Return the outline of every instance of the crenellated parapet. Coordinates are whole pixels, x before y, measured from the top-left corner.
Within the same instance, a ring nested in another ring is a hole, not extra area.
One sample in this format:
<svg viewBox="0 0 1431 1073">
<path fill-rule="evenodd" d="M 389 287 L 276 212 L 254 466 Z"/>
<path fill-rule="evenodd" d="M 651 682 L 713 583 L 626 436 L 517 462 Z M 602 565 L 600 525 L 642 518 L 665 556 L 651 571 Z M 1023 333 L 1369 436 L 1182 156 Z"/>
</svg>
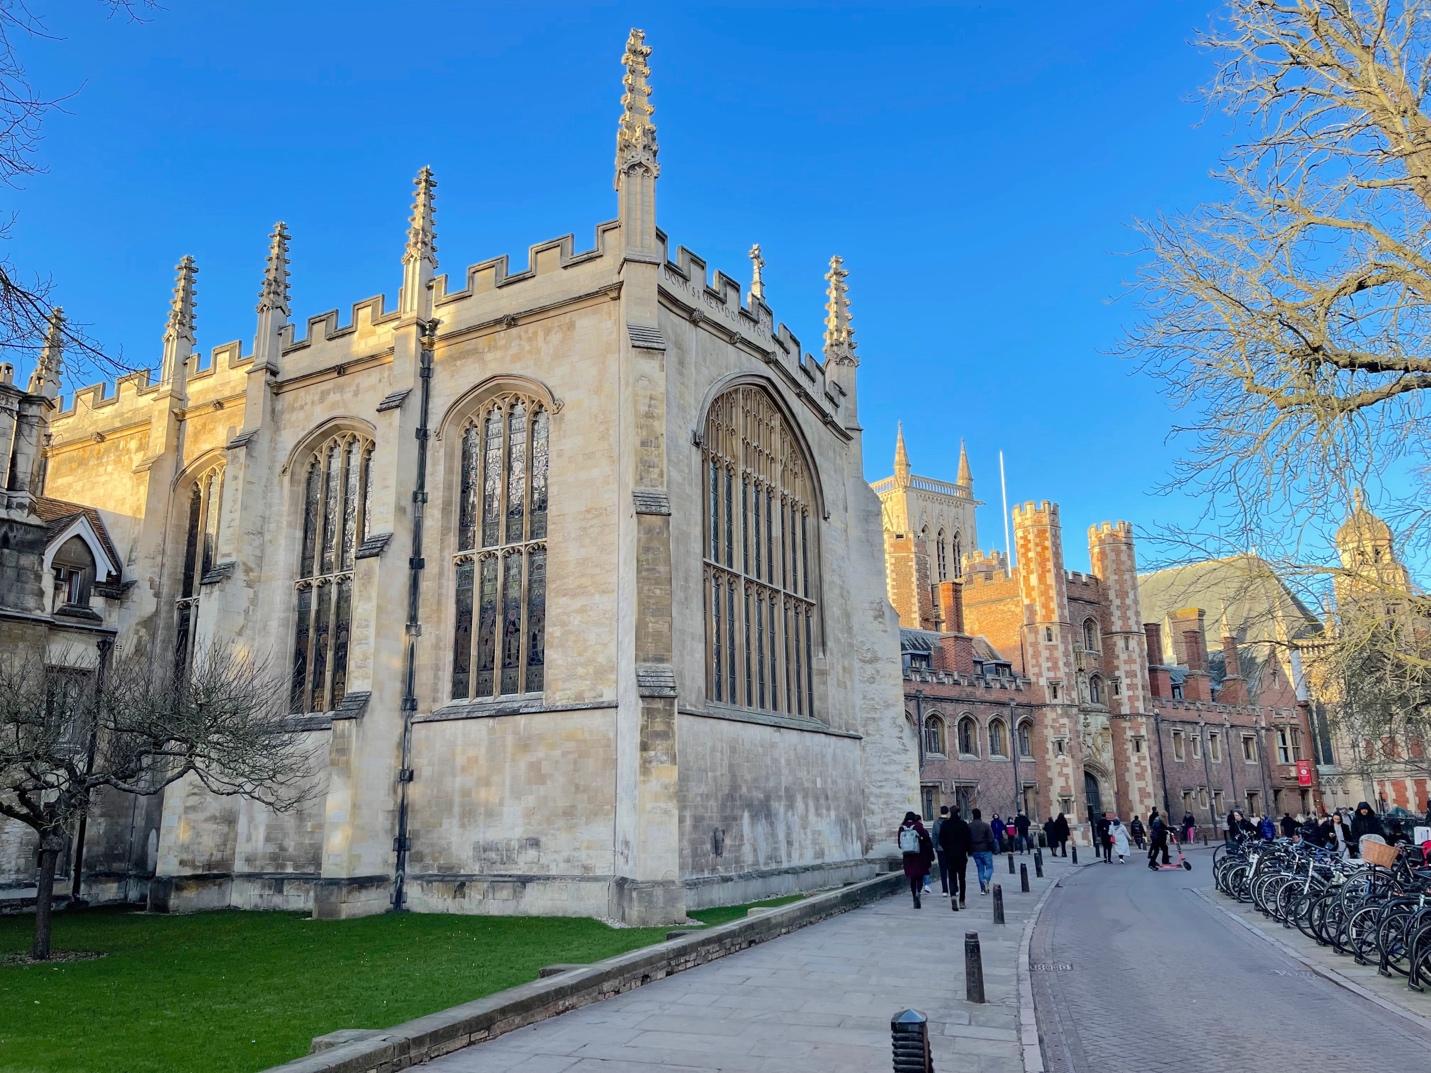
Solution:
<svg viewBox="0 0 1431 1073">
<path fill-rule="evenodd" d="M 746 302 L 746 292 L 739 281 L 717 270 L 713 281 L 709 278 L 706 260 L 685 247 L 677 247 L 675 259 L 664 261 L 659 278 L 662 293 L 681 307 L 684 313 L 695 322 L 711 324 L 732 342 L 743 342 L 792 377 L 805 395 L 829 415 L 840 414 L 848 396 L 844 387 L 827 376 L 827 367 L 804 350 L 798 338 L 784 322 L 776 324 L 771 310 L 759 296 L 753 296 Z"/>
</svg>

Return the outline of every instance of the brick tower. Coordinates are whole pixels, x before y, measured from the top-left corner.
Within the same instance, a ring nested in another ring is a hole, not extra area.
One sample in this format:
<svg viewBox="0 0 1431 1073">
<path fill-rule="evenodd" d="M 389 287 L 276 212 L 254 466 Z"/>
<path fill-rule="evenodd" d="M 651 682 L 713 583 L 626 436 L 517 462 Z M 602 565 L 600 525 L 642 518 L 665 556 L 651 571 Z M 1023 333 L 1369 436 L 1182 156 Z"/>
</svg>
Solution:
<svg viewBox="0 0 1431 1073">
<path fill-rule="evenodd" d="M 1152 703 L 1147 670 L 1148 662 L 1138 594 L 1136 560 L 1131 525 L 1124 520 L 1090 527 L 1088 535 L 1091 570 L 1102 582 L 1106 611 L 1102 637 L 1103 669 L 1112 685 L 1107 699 L 1115 762 L 1118 771 L 1117 808 L 1120 816 L 1145 815 L 1156 802 L 1156 788 L 1151 762 L 1149 725 Z"/>
<path fill-rule="evenodd" d="M 1023 631 L 1024 671 L 1036 688 L 1042 688 L 1047 702 L 1042 712 L 1043 767 L 1047 781 L 1050 813 L 1065 812 L 1072 824 L 1085 815 L 1082 753 L 1073 651 L 1073 628 L 1069 618 L 1066 578 L 1063 561 L 1059 508 L 1046 500 L 1037 504 L 1030 502 L 1012 509 L 1020 595 L 1025 610 Z"/>
</svg>

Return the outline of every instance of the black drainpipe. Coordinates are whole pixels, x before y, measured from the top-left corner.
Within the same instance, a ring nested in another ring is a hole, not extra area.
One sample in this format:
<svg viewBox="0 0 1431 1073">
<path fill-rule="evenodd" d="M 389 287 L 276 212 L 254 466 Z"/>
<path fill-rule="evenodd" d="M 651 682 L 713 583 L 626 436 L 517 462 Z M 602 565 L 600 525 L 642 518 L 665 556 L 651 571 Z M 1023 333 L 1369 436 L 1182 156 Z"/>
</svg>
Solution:
<svg viewBox="0 0 1431 1073">
<path fill-rule="evenodd" d="M 423 525 L 427 495 L 426 484 L 433 349 L 438 321 L 432 318 L 421 325 L 419 374 L 420 380 L 419 425 L 415 433 L 418 452 L 416 479 L 412 497 L 412 543 L 409 561 L 409 585 L 403 677 L 401 759 L 398 776 L 399 786 L 397 833 L 394 840 L 395 870 L 392 904 L 395 911 L 404 910 L 406 901 L 405 876 L 409 846 L 409 819 L 408 786 L 414 776 L 411 765 L 413 719 L 417 708 L 415 681 L 415 646 L 421 631 L 420 616 L 420 587 L 423 568 Z"/>
<path fill-rule="evenodd" d="M 1161 715 L 1155 707 L 1153 712 L 1158 749 L 1158 757 L 1163 794 L 1164 817 L 1171 829 L 1171 813 L 1164 758 L 1164 749 L 1162 735 Z"/>
</svg>

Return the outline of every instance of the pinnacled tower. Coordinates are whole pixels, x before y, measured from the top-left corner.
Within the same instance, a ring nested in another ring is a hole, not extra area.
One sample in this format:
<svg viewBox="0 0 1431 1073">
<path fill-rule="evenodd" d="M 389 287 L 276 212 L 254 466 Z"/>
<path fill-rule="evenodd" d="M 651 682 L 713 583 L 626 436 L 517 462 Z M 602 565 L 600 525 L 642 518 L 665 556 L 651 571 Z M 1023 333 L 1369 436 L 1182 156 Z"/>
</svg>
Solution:
<svg viewBox="0 0 1431 1073">
<path fill-rule="evenodd" d="M 973 499 L 973 478 L 965 443 L 961 438 L 960 445 L 960 451 L 955 484 L 961 494 L 968 498 Z"/>
<path fill-rule="evenodd" d="M 434 206 L 436 183 L 431 168 L 424 165 L 414 179 L 414 196 L 409 222 L 406 244 L 402 260 L 404 271 L 399 303 L 400 312 L 405 316 L 416 316 L 426 321 L 431 315 L 432 307 L 431 285 L 438 262 L 435 232 Z"/>
<path fill-rule="evenodd" d="M 857 406 L 856 377 L 859 361 L 857 356 L 847 282 L 848 274 L 840 255 L 831 256 L 827 275 L 827 292 L 824 346 L 827 378 L 841 389 L 846 399 L 842 408 L 844 427 L 853 432 L 859 429 Z"/>
</svg>

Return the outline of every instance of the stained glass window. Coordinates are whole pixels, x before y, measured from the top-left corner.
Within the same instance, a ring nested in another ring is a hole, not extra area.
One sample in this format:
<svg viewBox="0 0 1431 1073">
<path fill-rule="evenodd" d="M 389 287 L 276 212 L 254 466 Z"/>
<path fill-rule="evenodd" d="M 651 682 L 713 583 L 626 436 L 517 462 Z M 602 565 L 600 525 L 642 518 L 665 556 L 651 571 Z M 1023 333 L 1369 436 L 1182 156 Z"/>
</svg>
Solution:
<svg viewBox="0 0 1431 1073">
<path fill-rule="evenodd" d="M 702 443 L 706 530 L 702 544 L 705 560 L 708 696 L 713 702 L 795 716 L 814 716 L 814 677 L 810 672 L 814 651 L 816 588 L 811 575 L 817 561 L 810 543 L 817 531 L 809 519 L 814 506 L 813 479 L 793 429 L 763 388 L 752 385 L 733 388 L 711 404 Z"/>
<path fill-rule="evenodd" d="M 193 480 L 184 509 L 185 523 L 184 550 L 175 606 L 175 669 L 181 673 L 187 673 L 192 661 L 196 637 L 202 577 L 214 566 L 222 501 L 223 467 L 221 463 L 205 471 Z"/>
<path fill-rule="evenodd" d="M 302 534 L 295 586 L 295 622 L 289 706 L 293 713 L 332 711 L 346 695 L 352 624 L 354 563 L 368 526 L 372 442 L 356 433 L 342 432 L 328 438 L 311 453 L 302 472 Z"/>
<path fill-rule="evenodd" d="M 489 400 L 463 429 L 459 453 L 457 551 L 453 558 L 456 584 L 456 617 L 453 644 L 452 698 L 474 700 L 541 691 L 544 687 L 549 489 L 550 416 L 541 402 L 521 395 L 508 394 Z"/>
</svg>

